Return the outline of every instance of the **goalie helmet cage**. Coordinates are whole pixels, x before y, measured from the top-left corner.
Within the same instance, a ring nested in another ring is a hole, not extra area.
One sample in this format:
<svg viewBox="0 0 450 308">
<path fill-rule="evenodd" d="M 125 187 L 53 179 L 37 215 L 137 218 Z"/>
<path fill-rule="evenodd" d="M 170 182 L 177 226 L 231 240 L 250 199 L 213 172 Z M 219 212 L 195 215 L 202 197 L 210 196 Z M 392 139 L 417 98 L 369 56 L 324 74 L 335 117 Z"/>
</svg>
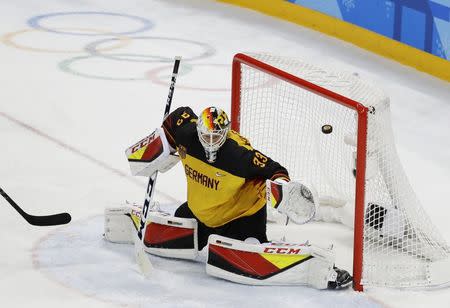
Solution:
<svg viewBox="0 0 450 308">
<path fill-rule="evenodd" d="M 303 179 L 314 185 L 319 194 L 319 199 L 338 202 L 352 202 L 355 210 L 353 260 L 354 289 L 362 291 L 364 286 L 413 287 L 447 286 L 450 281 L 449 248 L 424 211 L 405 175 L 396 151 L 390 120 L 389 99 L 379 90 L 354 75 L 327 71 L 295 59 L 266 54 L 235 54 L 232 71 L 232 128 L 249 138 L 253 146 L 284 165 L 289 171 L 292 178 Z"/>
</svg>

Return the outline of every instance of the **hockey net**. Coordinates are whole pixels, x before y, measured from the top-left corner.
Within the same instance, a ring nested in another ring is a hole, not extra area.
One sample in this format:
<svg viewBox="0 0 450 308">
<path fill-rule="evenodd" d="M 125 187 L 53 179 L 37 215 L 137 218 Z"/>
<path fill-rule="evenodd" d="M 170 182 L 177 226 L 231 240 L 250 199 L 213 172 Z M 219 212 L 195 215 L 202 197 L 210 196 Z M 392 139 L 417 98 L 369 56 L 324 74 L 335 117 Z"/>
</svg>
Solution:
<svg viewBox="0 0 450 308">
<path fill-rule="evenodd" d="M 441 286 L 450 282 L 449 263 L 449 248 L 424 211 L 405 175 L 397 154 L 391 126 L 389 100 L 381 91 L 351 74 L 344 74 L 321 69 L 294 59 L 265 54 L 236 54 L 233 63 L 232 106 L 232 128 L 248 137 L 253 146 L 283 164 L 289 171 L 291 178 L 303 179 L 314 185 L 319 194 L 320 202 L 340 205 L 350 202 L 355 214 L 354 225 L 354 254 L 353 265 L 354 289 L 361 290 L 365 286 L 416 287 Z"/>
</svg>

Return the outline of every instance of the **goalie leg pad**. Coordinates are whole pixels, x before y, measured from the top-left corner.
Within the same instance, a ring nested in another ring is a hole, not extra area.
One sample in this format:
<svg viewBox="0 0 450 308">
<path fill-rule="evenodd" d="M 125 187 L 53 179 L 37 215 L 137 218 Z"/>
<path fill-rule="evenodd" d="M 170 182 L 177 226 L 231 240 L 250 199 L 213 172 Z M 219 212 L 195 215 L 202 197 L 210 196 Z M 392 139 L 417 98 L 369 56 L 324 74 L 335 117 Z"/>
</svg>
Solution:
<svg viewBox="0 0 450 308">
<path fill-rule="evenodd" d="M 148 214 L 146 227 L 144 233 L 144 250 L 149 253 L 160 256 L 167 257 L 185 259 L 196 259 L 198 255 L 198 225 L 196 219 L 175 217 L 166 213 L 156 212 L 152 212 Z"/>
<path fill-rule="evenodd" d="M 133 244 L 133 233 L 137 232 L 135 226 L 139 223 L 140 219 L 140 208 L 130 205 L 129 206 L 115 207 L 106 208 L 104 213 L 105 217 L 104 228 L 104 233 L 105 239 L 111 242 L 116 243 L 120 243 Z"/>
<path fill-rule="evenodd" d="M 144 250 L 148 253 L 160 256 L 167 257 L 185 259 L 196 259 L 198 254 L 198 231 L 197 221 L 193 219 L 174 217 L 167 213 L 155 211 L 148 214 L 146 226 L 144 232 Z M 114 243 L 119 243 L 134 244 L 134 237 L 140 222 L 140 215 L 141 209 L 135 206 L 127 205 L 128 206 L 105 208 L 105 231 L 104 235 L 107 240 Z"/>
<path fill-rule="evenodd" d="M 253 244 L 216 235 L 210 235 L 208 243 L 208 259 L 205 271 L 210 275 L 238 283 L 253 285 L 307 285 L 319 289 L 327 289 L 329 281 L 336 281 L 336 273 L 333 269 L 334 261 L 334 252 L 330 249 L 324 249 L 307 243 L 303 244 L 275 243 Z"/>
</svg>

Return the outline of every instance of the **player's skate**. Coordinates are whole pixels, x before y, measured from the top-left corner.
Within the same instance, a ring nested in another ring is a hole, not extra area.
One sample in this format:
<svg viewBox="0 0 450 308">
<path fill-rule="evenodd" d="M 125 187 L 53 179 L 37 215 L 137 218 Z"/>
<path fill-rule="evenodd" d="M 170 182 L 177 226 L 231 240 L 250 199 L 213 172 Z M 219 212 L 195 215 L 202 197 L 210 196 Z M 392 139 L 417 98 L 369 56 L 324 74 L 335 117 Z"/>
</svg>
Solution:
<svg viewBox="0 0 450 308">
<path fill-rule="evenodd" d="M 328 284 L 328 289 L 329 289 L 333 290 L 346 288 L 350 286 L 353 280 L 351 275 L 346 271 L 338 268 L 334 266 L 333 269 L 336 273 L 335 280 L 333 281 L 329 281 Z"/>
</svg>

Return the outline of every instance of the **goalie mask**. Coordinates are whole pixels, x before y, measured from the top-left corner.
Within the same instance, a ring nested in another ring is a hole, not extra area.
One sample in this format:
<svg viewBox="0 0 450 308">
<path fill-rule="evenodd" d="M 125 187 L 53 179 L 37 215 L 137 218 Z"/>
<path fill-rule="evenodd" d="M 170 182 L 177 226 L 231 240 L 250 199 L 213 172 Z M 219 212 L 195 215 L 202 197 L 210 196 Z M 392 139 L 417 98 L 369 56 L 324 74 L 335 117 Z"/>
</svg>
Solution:
<svg viewBox="0 0 450 308">
<path fill-rule="evenodd" d="M 213 107 L 208 107 L 202 111 L 197 122 L 197 131 L 200 142 L 205 150 L 207 160 L 211 163 L 215 162 L 217 157 L 217 153 L 221 146 L 225 143 L 230 126 L 230 122 L 227 115 L 224 111 L 219 108 Z"/>
</svg>

